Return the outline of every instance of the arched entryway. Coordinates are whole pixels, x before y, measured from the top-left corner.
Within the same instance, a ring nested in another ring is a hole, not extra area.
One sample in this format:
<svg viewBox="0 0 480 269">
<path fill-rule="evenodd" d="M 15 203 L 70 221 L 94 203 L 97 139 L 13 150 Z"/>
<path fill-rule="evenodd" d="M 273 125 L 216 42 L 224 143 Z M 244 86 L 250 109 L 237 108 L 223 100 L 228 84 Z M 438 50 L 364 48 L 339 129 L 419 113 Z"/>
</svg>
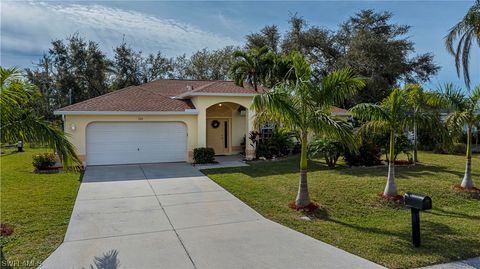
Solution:
<svg viewBox="0 0 480 269">
<path fill-rule="evenodd" d="M 221 102 L 208 107 L 206 111 L 206 138 L 207 147 L 214 148 L 216 155 L 226 155 L 239 153 L 243 151 L 247 127 L 246 108 L 238 104 L 230 102 Z"/>
</svg>

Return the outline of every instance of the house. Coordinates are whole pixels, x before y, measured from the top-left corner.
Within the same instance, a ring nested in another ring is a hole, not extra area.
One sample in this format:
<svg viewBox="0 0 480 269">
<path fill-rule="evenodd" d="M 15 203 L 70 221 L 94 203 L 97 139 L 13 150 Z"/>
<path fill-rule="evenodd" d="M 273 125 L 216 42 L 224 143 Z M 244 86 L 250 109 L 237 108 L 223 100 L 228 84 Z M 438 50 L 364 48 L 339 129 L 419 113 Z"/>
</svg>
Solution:
<svg viewBox="0 0 480 269">
<path fill-rule="evenodd" d="M 178 80 L 159 80 L 136 86 L 132 86 L 62 108 L 54 112 L 62 116 L 64 123 L 64 130 L 72 144 L 76 147 L 78 155 L 86 165 L 97 165 L 185 161 L 192 162 L 194 149 L 200 147 L 212 147 L 217 154 L 227 155 L 241 153 L 243 140 L 254 129 L 253 122 L 256 113 L 249 109 L 253 98 L 257 93 L 253 88 L 246 85 L 242 87 L 236 85 L 231 81 Z M 246 143 L 246 158 L 251 159 L 256 155 L 250 143 Z M 262 87 L 258 91 L 265 91 Z"/>
</svg>

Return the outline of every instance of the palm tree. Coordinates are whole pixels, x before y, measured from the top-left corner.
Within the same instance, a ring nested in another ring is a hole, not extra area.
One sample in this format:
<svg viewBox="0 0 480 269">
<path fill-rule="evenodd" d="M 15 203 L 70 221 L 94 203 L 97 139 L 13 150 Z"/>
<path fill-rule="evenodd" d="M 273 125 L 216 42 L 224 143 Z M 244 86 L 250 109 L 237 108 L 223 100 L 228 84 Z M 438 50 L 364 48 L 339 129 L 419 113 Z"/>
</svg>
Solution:
<svg viewBox="0 0 480 269">
<path fill-rule="evenodd" d="M 452 112 L 451 111 L 447 117 L 447 125 L 451 130 L 460 131 L 466 130 L 467 137 L 466 162 L 465 174 L 461 183 L 461 188 L 471 189 L 474 187 L 474 183 L 471 174 L 472 144 L 472 131 L 474 127 L 480 125 L 480 85 L 476 86 L 474 90 L 471 92 L 470 96 L 466 97 L 459 88 L 455 88 L 452 84 L 447 84 L 444 89 L 444 95 Z"/>
<path fill-rule="evenodd" d="M 271 66 L 272 60 L 272 56 L 269 52 L 267 47 L 259 48 L 254 48 L 246 52 L 244 51 L 234 51 L 234 57 L 238 60 L 234 62 L 230 69 L 231 76 L 237 85 L 243 86 L 244 81 L 245 81 L 254 87 L 255 91 L 258 91 L 258 85 L 265 81 L 266 77 L 268 76 L 267 73 Z"/>
<path fill-rule="evenodd" d="M 478 45 L 480 46 L 480 0 L 476 0 L 473 6 L 468 11 L 462 20 L 452 27 L 445 38 L 445 44 L 449 53 L 455 57 L 455 60 L 457 75 L 460 76 L 460 64 L 462 66 L 464 81 L 468 88 L 470 87 L 469 61 L 470 57 L 470 51 L 473 40 L 476 40 Z M 458 39 L 458 43 L 454 48 L 454 42 Z"/>
<path fill-rule="evenodd" d="M 0 128 L 1 136 L 1 143 L 7 143 L 21 140 L 23 141 L 45 143 L 56 151 L 64 166 L 69 167 L 79 165 L 81 163 L 75 152 L 74 147 L 67 139 L 60 128 L 36 116 L 31 109 L 28 108 L 39 94 L 34 86 L 23 81 L 21 74 L 17 68 L 6 68 L 0 67 L 0 90 L 1 124 Z"/>
<path fill-rule="evenodd" d="M 304 208 L 311 204 L 308 191 L 307 174 L 307 146 L 309 134 L 313 132 L 325 135 L 335 136 L 345 141 L 347 145 L 354 145 L 351 133 L 351 127 L 348 123 L 334 119 L 330 113 L 331 106 L 341 102 L 346 98 L 353 95 L 360 88 L 364 86 L 363 79 L 353 74 L 352 69 L 342 69 L 331 73 L 326 76 L 317 84 L 312 81 L 310 65 L 300 53 L 292 53 L 291 58 L 292 65 L 290 71 L 292 80 L 286 80 L 276 85 L 272 90 L 254 97 L 252 107 L 257 113 L 257 122 L 275 122 L 299 134 L 299 139 L 301 144 L 300 175 L 299 186 L 295 204 L 296 208 Z"/>
<path fill-rule="evenodd" d="M 364 131 L 383 132 L 388 132 L 390 137 L 389 140 L 389 162 L 387 182 L 383 194 L 383 196 L 390 197 L 398 195 L 395 180 L 395 136 L 404 132 L 405 127 L 407 127 L 409 115 L 409 110 L 407 106 L 407 101 L 405 92 L 398 88 L 395 88 L 388 97 L 387 97 L 379 104 L 362 103 L 357 105 L 350 109 L 353 116 L 363 121 L 367 121 L 362 127 Z"/>
<path fill-rule="evenodd" d="M 433 117 L 435 117 L 434 110 L 440 108 L 444 106 L 444 102 L 442 102 L 442 99 L 437 93 L 424 91 L 420 85 L 416 84 L 405 85 L 405 91 L 407 102 L 408 109 L 410 110 L 409 119 L 409 124 L 413 131 L 413 164 L 415 165 L 418 160 L 418 124 L 425 126 L 430 125 L 434 121 Z"/>
</svg>

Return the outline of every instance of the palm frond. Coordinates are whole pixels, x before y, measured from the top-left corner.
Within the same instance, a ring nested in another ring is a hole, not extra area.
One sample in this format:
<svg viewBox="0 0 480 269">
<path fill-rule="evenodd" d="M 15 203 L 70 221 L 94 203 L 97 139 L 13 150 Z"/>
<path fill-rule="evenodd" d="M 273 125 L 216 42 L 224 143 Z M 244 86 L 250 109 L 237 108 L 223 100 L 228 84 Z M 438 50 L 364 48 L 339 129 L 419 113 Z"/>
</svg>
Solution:
<svg viewBox="0 0 480 269">
<path fill-rule="evenodd" d="M 359 90 L 365 86 L 365 80 L 363 77 L 357 76 L 351 68 L 342 68 L 344 69 L 337 70 L 330 73 L 321 80 L 321 87 L 318 93 L 318 102 L 327 105 L 337 105 L 341 103 L 346 99 L 356 94 Z"/>
<path fill-rule="evenodd" d="M 363 121 L 387 121 L 390 119 L 390 115 L 388 113 L 385 109 L 385 108 L 380 105 L 368 103 L 361 103 L 353 107 L 349 110 L 355 118 L 359 119 Z"/>
</svg>

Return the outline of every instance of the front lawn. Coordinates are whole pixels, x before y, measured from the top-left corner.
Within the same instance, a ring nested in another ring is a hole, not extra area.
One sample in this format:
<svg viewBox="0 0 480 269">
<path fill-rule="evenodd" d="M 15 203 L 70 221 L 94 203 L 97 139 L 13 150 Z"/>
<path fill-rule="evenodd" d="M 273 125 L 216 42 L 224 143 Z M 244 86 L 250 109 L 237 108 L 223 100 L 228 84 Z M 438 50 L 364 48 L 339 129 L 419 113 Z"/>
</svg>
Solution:
<svg viewBox="0 0 480 269">
<path fill-rule="evenodd" d="M 382 192 L 386 181 L 387 168 L 351 168 L 343 166 L 330 171 L 323 162 L 310 162 L 309 167 L 309 183 L 311 199 L 325 208 L 329 215 L 326 220 L 317 220 L 307 221 L 299 218 L 303 215 L 286 207 L 295 197 L 298 185 L 298 158 L 294 157 L 283 161 L 253 163 L 250 167 L 245 167 L 204 170 L 205 174 L 252 207 L 267 218 L 340 248 L 390 268 L 407 268 L 462 259 L 480 255 L 480 197 L 456 192 L 451 187 L 460 183 L 466 161 L 463 156 L 442 155 L 422 152 L 419 156 L 422 163 L 414 167 L 397 167 L 397 188 L 402 194 L 407 191 L 422 193 L 431 196 L 433 201 L 433 210 L 421 213 L 422 247 L 418 249 L 412 247 L 410 214 L 409 210 L 378 200 L 377 193 Z M 480 156 L 476 155 L 473 159 L 473 179 L 480 186 Z"/>
<path fill-rule="evenodd" d="M 80 183 L 80 173 L 62 172 L 55 174 L 33 174 L 32 155 L 49 151 L 45 149 L 35 149 L 25 148 L 25 152 L 19 153 L 6 150 L 0 158 L 1 166 L 1 222 L 13 225 L 14 233 L 8 237 L 2 237 L 0 242 L 4 256 L 10 265 L 23 267 L 30 265 L 36 267 L 56 249 L 63 240 Z M 5 263 L 2 256 L 2 268 Z"/>
</svg>

